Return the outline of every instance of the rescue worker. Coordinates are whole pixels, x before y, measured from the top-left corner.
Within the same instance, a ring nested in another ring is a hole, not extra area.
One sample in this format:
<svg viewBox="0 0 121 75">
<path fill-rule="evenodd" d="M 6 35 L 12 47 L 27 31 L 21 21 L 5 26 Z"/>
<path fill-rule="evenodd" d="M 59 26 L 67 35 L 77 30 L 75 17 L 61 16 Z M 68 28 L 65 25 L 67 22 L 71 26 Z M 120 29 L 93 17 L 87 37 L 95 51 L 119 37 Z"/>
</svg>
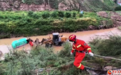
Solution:
<svg viewBox="0 0 121 75">
<path fill-rule="evenodd" d="M 29 43 L 31 47 L 32 45 L 33 47 L 33 40 L 29 38 L 26 40 L 28 45 Z"/>
<path fill-rule="evenodd" d="M 75 58 L 74 63 L 73 62 L 74 66 L 75 66 L 81 70 L 81 71 L 84 70 L 91 69 L 87 67 L 85 67 L 85 66 L 81 64 L 81 62 L 84 58 L 85 56 L 85 52 L 88 52 L 90 56 L 94 56 L 94 55 L 91 50 L 91 47 L 82 40 L 76 39 L 76 35 L 70 35 L 69 37 L 69 41 L 73 42 L 72 51 L 71 49 L 71 54 L 73 54 Z"/>
</svg>

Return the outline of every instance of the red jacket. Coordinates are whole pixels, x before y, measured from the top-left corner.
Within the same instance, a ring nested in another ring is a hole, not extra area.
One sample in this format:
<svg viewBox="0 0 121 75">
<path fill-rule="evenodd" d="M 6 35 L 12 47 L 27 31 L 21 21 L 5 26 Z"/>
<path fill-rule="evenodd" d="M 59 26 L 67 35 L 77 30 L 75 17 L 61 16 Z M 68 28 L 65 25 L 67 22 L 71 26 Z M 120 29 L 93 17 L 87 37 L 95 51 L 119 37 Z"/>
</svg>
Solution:
<svg viewBox="0 0 121 75">
<path fill-rule="evenodd" d="M 89 44 L 87 44 L 82 40 L 77 39 L 75 44 L 74 42 L 73 44 L 72 51 L 71 51 L 73 54 L 74 50 L 83 51 L 87 51 L 89 52 L 87 53 L 92 52 L 91 49 L 90 45 L 89 47 L 88 45 Z"/>
</svg>

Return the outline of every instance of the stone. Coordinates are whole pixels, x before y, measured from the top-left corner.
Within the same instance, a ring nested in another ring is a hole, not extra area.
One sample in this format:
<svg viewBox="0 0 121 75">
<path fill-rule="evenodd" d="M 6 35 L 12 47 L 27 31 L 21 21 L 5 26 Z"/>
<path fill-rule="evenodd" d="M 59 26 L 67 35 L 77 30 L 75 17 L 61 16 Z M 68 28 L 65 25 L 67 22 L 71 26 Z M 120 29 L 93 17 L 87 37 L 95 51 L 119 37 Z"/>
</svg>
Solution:
<svg viewBox="0 0 121 75">
<path fill-rule="evenodd" d="M 89 25 L 88 29 L 92 30 L 96 28 L 92 25 Z"/>
<path fill-rule="evenodd" d="M 104 71 L 111 70 L 114 68 L 111 66 L 106 66 L 105 68 L 104 66 Z"/>
</svg>

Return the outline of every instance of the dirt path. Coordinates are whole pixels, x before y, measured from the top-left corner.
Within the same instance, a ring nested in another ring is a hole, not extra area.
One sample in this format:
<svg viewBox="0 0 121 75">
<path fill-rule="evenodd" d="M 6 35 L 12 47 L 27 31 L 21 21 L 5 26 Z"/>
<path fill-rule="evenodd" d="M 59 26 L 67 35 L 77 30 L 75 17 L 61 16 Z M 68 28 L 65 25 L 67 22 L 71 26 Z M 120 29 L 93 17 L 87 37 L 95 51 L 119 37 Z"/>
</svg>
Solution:
<svg viewBox="0 0 121 75">
<path fill-rule="evenodd" d="M 121 35 L 121 32 L 116 28 L 112 28 L 108 29 L 97 30 L 83 31 L 79 32 L 67 33 L 60 33 L 60 35 L 63 35 L 67 37 L 72 34 L 78 35 L 77 36 L 77 38 L 81 39 L 88 43 L 90 41 L 94 38 L 99 37 L 103 38 L 107 38 L 108 35 Z M 10 46 L 12 42 L 12 41 L 17 40 L 21 38 L 22 38 L 24 37 L 19 37 L 17 38 L 12 38 L 4 39 L 0 39 L 0 49 L 3 53 L 7 53 L 9 51 L 8 48 L 8 46 L 11 50 L 11 46 Z M 39 38 L 40 41 L 42 38 L 49 38 L 47 37 L 52 36 L 52 34 L 48 34 L 50 35 L 36 36 L 29 37 L 34 40 L 37 38 Z M 56 46 L 52 47 L 54 48 L 55 52 L 59 51 L 63 48 L 61 47 L 56 47 L 58 46 L 54 47 Z M 28 45 L 25 46 L 18 49 L 26 48 L 24 49 L 29 50 L 32 48 Z"/>
</svg>

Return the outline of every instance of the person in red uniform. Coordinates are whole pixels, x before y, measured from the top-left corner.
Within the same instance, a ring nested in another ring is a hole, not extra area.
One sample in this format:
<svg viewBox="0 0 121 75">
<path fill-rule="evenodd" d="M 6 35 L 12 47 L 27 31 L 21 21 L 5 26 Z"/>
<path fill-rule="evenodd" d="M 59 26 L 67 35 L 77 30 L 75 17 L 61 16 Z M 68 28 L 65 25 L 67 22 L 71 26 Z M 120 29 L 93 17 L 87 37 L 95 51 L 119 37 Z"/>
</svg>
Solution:
<svg viewBox="0 0 121 75">
<path fill-rule="evenodd" d="M 73 42 L 72 50 L 71 51 L 71 55 L 72 53 L 75 57 L 74 64 L 73 62 L 74 66 L 75 66 L 81 70 L 85 70 L 90 68 L 84 66 L 84 65 L 81 64 L 81 62 L 84 58 L 85 56 L 85 52 L 88 52 L 90 56 L 94 56 L 94 55 L 91 50 L 91 47 L 82 40 L 76 39 L 76 35 L 70 35 L 69 37 L 69 41 Z"/>
<path fill-rule="evenodd" d="M 33 46 L 33 40 L 29 38 L 27 40 L 27 45 L 29 42 L 30 46 Z"/>
</svg>

